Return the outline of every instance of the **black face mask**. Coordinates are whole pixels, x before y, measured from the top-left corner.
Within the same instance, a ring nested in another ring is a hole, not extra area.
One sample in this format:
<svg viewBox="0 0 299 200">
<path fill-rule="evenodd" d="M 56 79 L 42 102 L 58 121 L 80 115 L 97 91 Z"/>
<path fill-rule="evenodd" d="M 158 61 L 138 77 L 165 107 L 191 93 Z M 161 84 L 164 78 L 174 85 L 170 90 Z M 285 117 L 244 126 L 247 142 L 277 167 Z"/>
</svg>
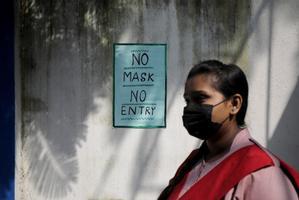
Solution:
<svg viewBox="0 0 299 200">
<path fill-rule="evenodd" d="M 227 118 L 221 123 L 212 122 L 211 120 L 213 107 L 214 107 L 226 101 L 226 99 L 214 105 L 203 104 L 199 104 L 201 105 L 192 102 L 190 103 L 185 107 L 184 108 L 184 112 L 182 118 L 184 127 L 186 128 L 190 135 L 191 135 L 202 140 L 206 140 L 210 138 L 216 134 L 219 130 L 223 123 Z"/>
</svg>

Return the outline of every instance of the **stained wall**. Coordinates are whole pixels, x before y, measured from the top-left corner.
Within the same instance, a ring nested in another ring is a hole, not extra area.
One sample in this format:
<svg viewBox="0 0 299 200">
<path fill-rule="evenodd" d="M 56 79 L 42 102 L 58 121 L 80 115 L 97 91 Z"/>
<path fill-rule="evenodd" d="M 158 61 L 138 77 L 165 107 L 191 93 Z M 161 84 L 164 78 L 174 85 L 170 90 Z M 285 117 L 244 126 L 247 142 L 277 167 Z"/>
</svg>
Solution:
<svg viewBox="0 0 299 200">
<path fill-rule="evenodd" d="M 158 1 L 114 0 L 62 1 L 22 0 L 17 3 L 16 20 L 16 138 L 16 199 L 155 199 L 174 173 L 177 167 L 190 152 L 199 145 L 200 141 L 190 137 L 182 125 L 181 118 L 184 102 L 182 97 L 185 78 L 189 69 L 200 60 L 215 58 L 239 64 L 247 75 L 250 87 L 249 109 L 246 120 L 249 128 L 256 139 L 299 169 L 299 160 L 295 157 L 298 150 L 298 102 L 298 44 L 299 16 L 295 9 L 299 6 L 298 1 L 249 1 L 245 0 L 227 1 L 180 1 L 170 0 Z M 117 42 L 168 43 L 167 92 L 167 127 L 160 129 L 144 129 L 112 128 L 112 74 L 113 68 L 112 45 Z"/>
</svg>

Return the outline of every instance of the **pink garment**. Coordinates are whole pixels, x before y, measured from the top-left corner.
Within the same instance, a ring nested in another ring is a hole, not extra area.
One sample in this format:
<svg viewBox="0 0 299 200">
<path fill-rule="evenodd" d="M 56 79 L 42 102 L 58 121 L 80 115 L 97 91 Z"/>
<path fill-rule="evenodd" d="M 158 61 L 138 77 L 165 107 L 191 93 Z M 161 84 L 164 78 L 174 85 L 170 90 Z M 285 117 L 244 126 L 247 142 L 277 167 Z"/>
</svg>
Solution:
<svg viewBox="0 0 299 200">
<path fill-rule="evenodd" d="M 291 200 L 298 200 L 297 194 L 291 182 L 282 171 L 279 166 L 279 161 L 272 155 L 266 151 L 273 160 L 275 164 L 274 166 L 268 167 L 257 171 L 248 175 L 241 180 L 236 187 L 232 188 L 225 196 L 225 200 L 237 200 L 242 199 L 253 200 L 259 199 L 284 200 L 284 199 Z M 216 166 L 227 157 L 239 149 L 249 145 L 254 144 L 250 136 L 248 129 L 242 129 L 236 136 L 228 152 L 226 152 L 214 160 L 205 163 L 202 158 L 197 164 L 188 174 L 188 176 L 183 188 L 178 196 L 180 197 L 187 191 L 199 180 L 203 177 L 212 169 Z"/>
</svg>

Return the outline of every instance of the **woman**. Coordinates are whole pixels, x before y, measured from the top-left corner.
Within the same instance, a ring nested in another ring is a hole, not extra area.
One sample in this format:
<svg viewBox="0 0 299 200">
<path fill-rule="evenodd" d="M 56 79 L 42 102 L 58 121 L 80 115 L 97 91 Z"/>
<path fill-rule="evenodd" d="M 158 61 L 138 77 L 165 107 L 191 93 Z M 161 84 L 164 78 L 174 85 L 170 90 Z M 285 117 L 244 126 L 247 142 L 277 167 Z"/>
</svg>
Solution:
<svg viewBox="0 0 299 200">
<path fill-rule="evenodd" d="M 200 148 L 192 152 L 179 168 L 174 177 L 170 180 L 169 184 L 160 195 L 159 199 L 178 199 L 182 200 L 189 199 L 260 199 L 264 200 L 285 199 L 289 200 L 298 199 L 299 186 L 299 176 L 297 172 L 263 148 L 251 138 L 248 129 L 246 128 L 244 120 L 247 108 L 248 90 L 248 84 L 245 76 L 241 69 L 237 66 L 232 64 L 227 65 L 215 60 L 210 60 L 199 63 L 192 68 L 188 75 L 185 87 L 184 97 L 186 101 L 186 105 L 183 115 L 183 123 L 189 134 L 204 141 Z"/>
</svg>

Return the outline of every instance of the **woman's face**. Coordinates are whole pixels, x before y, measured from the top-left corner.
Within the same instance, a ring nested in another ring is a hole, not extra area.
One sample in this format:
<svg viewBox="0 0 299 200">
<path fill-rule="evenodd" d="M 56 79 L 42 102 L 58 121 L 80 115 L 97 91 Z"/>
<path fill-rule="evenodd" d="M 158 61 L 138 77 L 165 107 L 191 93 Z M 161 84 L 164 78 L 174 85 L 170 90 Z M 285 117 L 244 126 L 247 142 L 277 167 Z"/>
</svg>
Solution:
<svg viewBox="0 0 299 200">
<path fill-rule="evenodd" d="M 192 102 L 200 104 L 204 104 L 215 105 L 226 99 L 225 98 L 224 95 L 213 87 L 213 81 L 217 81 L 215 79 L 216 77 L 212 75 L 204 74 L 200 74 L 186 81 L 185 88 L 184 96 L 186 103 Z M 232 107 L 232 104 L 228 101 L 224 101 L 224 102 L 214 107 L 212 113 L 212 122 L 222 123 L 230 114 L 230 111 Z"/>
</svg>

